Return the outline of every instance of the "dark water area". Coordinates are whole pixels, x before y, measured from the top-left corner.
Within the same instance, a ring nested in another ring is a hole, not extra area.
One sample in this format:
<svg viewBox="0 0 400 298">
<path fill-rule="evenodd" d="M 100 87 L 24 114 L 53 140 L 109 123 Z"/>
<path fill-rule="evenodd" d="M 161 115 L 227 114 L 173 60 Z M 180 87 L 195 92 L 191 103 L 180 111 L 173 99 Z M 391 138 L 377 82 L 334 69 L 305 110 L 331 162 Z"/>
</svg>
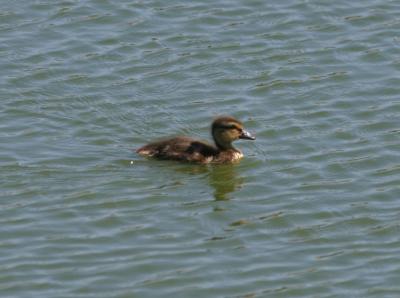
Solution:
<svg viewBox="0 0 400 298">
<path fill-rule="evenodd" d="M 0 297 L 338 297 L 400 297 L 400 2 L 367 0 L 362 2 L 336 1 L 125 1 L 7 1 L 2 1 L 0 17 Z M 133 151 L 151 140 L 170 135 L 188 135 L 209 140 L 209 125 L 214 117 L 226 114 L 238 117 L 257 137 L 256 142 L 236 142 L 246 157 L 238 164 L 205 166 L 144 159 Z"/>
</svg>

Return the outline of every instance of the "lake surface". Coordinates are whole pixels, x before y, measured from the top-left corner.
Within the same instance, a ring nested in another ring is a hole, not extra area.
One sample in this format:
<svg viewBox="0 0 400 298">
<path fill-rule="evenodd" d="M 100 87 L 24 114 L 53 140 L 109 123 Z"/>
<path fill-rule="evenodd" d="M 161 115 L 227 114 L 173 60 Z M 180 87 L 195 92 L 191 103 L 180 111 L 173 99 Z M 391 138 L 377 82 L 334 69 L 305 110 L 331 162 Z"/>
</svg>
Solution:
<svg viewBox="0 0 400 298">
<path fill-rule="evenodd" d="M 110 1 L 106 0 L 24 1 L 2 0 L 0 15 L 0 297 L 242 297 L 400 297 L 400 1 L 294 1 L 209 0 L 205 1 Z M 236 142 L 246 156 L 239 164 L 205 166 L 143 159 L 133 151 L 150 140 L 170 135 L 189 135 L 209 140 L 209 124 L 215 116 L 227 114 L 240 118 L 257 137 L 255 142 Z"/>
</svg>

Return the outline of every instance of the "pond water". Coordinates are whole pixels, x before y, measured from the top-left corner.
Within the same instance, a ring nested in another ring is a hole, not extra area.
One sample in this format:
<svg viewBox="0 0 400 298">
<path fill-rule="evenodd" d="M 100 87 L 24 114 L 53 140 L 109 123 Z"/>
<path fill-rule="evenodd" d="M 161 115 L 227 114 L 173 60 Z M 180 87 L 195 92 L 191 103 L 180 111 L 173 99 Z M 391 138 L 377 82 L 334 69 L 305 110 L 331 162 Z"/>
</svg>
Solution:
<svg viewBox="0 0 400 298">
<path fill-rule="evenodd" d="M 327 1 L 315 0 L 247 1 L 243 0 L 169 1 L 48 0 L 23 2 L 5 0 L 0 11 L 0 297 L 375 297 L 400 297 L 400 5 L 398 1 Z M 170 135 L 188 135 L 209 140 L 209 125 L 216 115 L 233 115 L 258 137 L 255 142 L 240 141 L 235 144 L 246 154 L 240 164 L 207 166 L 144 159 L 133 151 L 151 140 Z"/>
</svg>

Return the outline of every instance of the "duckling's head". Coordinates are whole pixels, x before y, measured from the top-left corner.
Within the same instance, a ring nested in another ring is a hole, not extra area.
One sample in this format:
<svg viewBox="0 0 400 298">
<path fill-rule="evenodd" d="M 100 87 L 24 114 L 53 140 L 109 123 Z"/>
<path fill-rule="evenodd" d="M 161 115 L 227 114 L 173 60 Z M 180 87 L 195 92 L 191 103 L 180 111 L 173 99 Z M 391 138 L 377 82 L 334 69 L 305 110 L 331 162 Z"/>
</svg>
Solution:
<svg viewBox="0 0 400 298">
<path fill-rule="evenodd" d="M 248 131 L 245 130 L 242 123 L 236 119 L 232 117 L 228 116 L 223 116 L 217 118 L 213 121 L 211 129 L 212 131 L 212 135 L 216 144 L 218 148 L 224 150 L 229 149 L 233 149 L 232 145 L 231 143 L 236 140 L 239 139 L 255 140 L 255 137 L 251 135 Z"/>
</svg>

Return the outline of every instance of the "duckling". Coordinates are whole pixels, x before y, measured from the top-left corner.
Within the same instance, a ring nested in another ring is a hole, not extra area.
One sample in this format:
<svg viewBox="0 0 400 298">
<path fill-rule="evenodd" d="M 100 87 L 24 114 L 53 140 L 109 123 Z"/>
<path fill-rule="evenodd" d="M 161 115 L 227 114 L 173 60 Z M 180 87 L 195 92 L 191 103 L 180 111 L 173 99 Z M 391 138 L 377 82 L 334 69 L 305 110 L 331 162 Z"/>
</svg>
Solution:
<svg viewBox="0 0 400 298">
<path fill-rule="evenodd" d="M 255 140 L 253 135 L 244 129 L 243 124 L 235 118 L 228 116 L 223 116 L 215 119 L 211 126 L 211 133 L 215 146 L 206 142 L 183 136 L 179 137 L 170 138 L 150 143 L 140 148 L 135 151 L 140 155 L 148 157 L 154 157 L 160 159 L 165 159 L 199 163 L 203 164 L 214 163 L 230 163 L 238 161 L 243 157 L 243 153 L 239 150 L 233 147 L 232 142 L 238 139 Z"/>
</svg>

